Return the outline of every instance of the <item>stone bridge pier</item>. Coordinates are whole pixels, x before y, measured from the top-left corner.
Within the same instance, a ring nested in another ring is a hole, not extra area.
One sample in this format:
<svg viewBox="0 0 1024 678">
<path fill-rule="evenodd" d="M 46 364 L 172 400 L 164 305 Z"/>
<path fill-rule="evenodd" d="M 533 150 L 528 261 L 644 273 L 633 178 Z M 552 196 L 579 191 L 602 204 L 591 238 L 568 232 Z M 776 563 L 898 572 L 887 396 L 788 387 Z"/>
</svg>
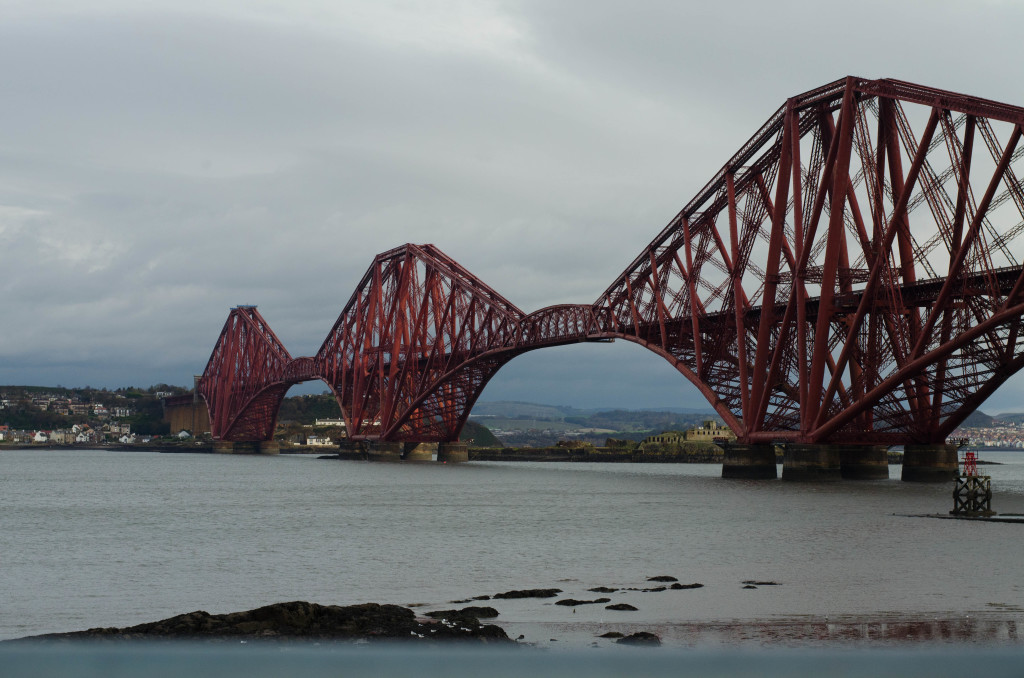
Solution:
<svg viewBox="0 0 1024 678">
<path fill-rule="evenodd" d="M 888 479 L 888 447 L 876 445 L 805 444 L 789 443 L 778 446 L 766 443 L 750 444 L 730 443 L 725 445 L 722 478 L 743 479 L 774 479 L 778 477 L 778 447 L 782 450 L 782 479 L 790 481 L 815 481 Z M 948 464 L 948 453 L 926 446 L 910 459 L 912 470 L 909 479 L 905 465 L 904 480 L 931 479 L 938 481 L 949 479 L 943 476 Z M 956 457 L 954 449 L 952 469 L 955 474 Z M 943 471 L 935 470 L 938 465 Z"/>
</svg>

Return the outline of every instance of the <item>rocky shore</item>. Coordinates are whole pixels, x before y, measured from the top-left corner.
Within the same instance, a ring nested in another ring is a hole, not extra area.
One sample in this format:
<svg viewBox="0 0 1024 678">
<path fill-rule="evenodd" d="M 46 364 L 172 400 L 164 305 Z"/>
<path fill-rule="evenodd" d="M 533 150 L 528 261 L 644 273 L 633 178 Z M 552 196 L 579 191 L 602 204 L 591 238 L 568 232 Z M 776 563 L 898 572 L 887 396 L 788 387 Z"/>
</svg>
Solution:
<svg viewBox="0 0 1024 678">
<path fill-rule="evenodd" d="M 83 631 L 49 634 L 24 638 L 19 641 L 131 641 L 184 640 L 218 642 L 249 640 L 272 641 L 395 641 L 424 642 L 455 641 L 508 644 L 512 642 L 500 627 L 482 623 L 473 614 L 462 612 L 453 617 L 434 620 L 418 619 L 412 610 L 403 606 L 371 603 L 346 606 L 322 605 L 300 601 L 274 604 L 246 611 L 215 615 L 202 611 L 195 611 L 159 621 L 121 628 L 94 628 Z"/>
<path fill-rule="evenodd" d="M 684 583 L 671 576 L 661 575 L 628 585 L 593 587 L 566 592 L 558 588 L 518 589 L 439 604 L 405 606 L 371 603 L 341 606 L 298 601 L 273 604 L 245 611 L 217 615 L 199 610 L 157 621 L 126 627 L 104 627 L 26 637 L 4 643 L 60 643 L 81 642 L 117 643 L 185 641 L 217 644 L 258 642 L 283 644 L 304 642 L 350 644 L 393 642 L 434 645 L 454 643 L 508 647 L 575 648 L 614 645 L 696 647 L 863 645 L 903 645 L 925 643 L 974 643 L 1020 645 L 1024 639 L 1018 633 L 1020 614 L 992 611 L 962 615 L 917 615 L 910 613 L 759 619 L 703 620 L 667 617 L 656 610 L 685 610 L 701 600 L 693 591 L 707 588 L 701 583 Z M 732 583 L 732 587 L 745 592 L 775 590 L 784 585 L 771 580 L 751 579 Z M 497 624 L 481 622 L 502 617 L 507 612 L 511 618 Z"/>
<path fill-rule="evenodd" d="M 502 627 L 480 621 L 497 618 L 501 613 L 494 606 L 477 604 L 481 601 L 544 601 L 558 598 L 554 605 L 571 608 L 611 603 L 608 597 L 582 600 L 564 596 L 560 588 L 513 590 L 455 601 L 449 604 L 475 603 L 463 607 L 416 612 L 419 605 L 402 606 L 390 604 L 369 603 L 341 606 L 298 601 L 273 604 L 245 611 L 217 614 L 199 610 L 152 622 L 126 627 L 99 627 L 78 631 L 45 634 L 0 642 L 15 643 L 39 642 L 52 643 L 83 641 L 93 642 L 184 641 L 218 643 L 255 641 L 285 643 L 307 641 L 349 643 L 381 642 L 499 644 L 516 646 L 525 638 L 521 635 L 513 641 Z M 654 592 L 700 588 L 701 584 L 680 585 L 674 577 L 660 576 L 648 580 L 661 586 L 625 588 L 599 587 L 589 591 Z M 622 644 L 656 645 L 660 643 L 657 635 L 645 630 L 634 630 L 628 634 L 617 631 L 601 636 Z M 605 608 L 614 611 L 637 611 L 635 606 L 613 603 Z M 534 647 L 536 639 L 522 643 Z"/>
</svg>

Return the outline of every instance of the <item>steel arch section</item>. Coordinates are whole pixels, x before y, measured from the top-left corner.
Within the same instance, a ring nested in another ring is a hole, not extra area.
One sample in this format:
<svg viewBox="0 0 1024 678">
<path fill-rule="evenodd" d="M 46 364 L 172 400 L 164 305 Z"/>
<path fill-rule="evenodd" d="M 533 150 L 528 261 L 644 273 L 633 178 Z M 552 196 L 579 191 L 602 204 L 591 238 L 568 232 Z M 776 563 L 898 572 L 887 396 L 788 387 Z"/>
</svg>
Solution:
<svg viewBox="0 0 1024 678">
<path fill-rule="evenodd" d="M 432 245 L 406 245 L 377 256 L 314 359 L 320 376 L 339 397 L 352 439 L 383 438 L 421 397 L 425 389 L 471 357 L 514 342 L 523 312 Z M 452 408 L 441 408 L 443 424 L 431 423 L 430 430 L 453 430 L 460 416 Z"/>
<path fill-rule="evenodd" d="M 462 361 L 450 360 L 443 371 L 408 403 L 389 429 L 383 432 L 382 437 L 389 440 L 429 441 L 445 442 L 457 440 L 473 406 L 492 377 L 509 361 L 527 352 L 545 347 L 600 340 L 592 335 L 598 330 L 597 318 L 589 305 L 566 304 L 543 308 L 523 317 L 505 345 L 497 345 L 481 353 L 469 353 L 458 356 Z"/>
<path fill-rule="evenodd" d="M 431 442 L 452 442 L 457 441 L 475 403 L 489 381 L 503 366 L 516 357 L 532 349 L 498 349 L 485 354 L 471 357 L 449 371 L 442 374 L 400 413 L 389 429 L 383 432 L 381 438 L 385 440 Z"/>
<path fill-rule="evenodd" d="M 284 383 L 285 372 L 292 360 L 289 353 L 254 306 L 238 306 L 231 310 L 198 385 L 198 390 L 209 408 L 212 437 L 221 440 L 244 441 L 270 440 L 272 436 L 281 400 L 290 385 Z"/>
<path fill-rule="evenodd" d="M 893 431 L 905 442 L 927 441 L 961 420 L 989 385 L 994 371 L 976 366 L 1001 363 L 991 357 L 1015 343 L 990 333 L 969 346 L 963 337 L 1018 299 L 1023 272 L 1012 241 L 1024 230 L 1024 192 L 1019 181 L 1024 109 L 897 81 L 847 77 L 788 100 L 681 211 L 594 304 L 606 331 L 617 332 L 657 345 L 683 363 L 733 414 L 741 441 L 787 438 L 802 442 L 857 442 Z M 892 386 L 890 396 L 864 404 L 883 382 Z M 1006 331 L 1015 338 L 1020 328 L 1009 319 Z M 934 364 L 921 359 L 927 355 L 941 356 Z"/>
</svg>

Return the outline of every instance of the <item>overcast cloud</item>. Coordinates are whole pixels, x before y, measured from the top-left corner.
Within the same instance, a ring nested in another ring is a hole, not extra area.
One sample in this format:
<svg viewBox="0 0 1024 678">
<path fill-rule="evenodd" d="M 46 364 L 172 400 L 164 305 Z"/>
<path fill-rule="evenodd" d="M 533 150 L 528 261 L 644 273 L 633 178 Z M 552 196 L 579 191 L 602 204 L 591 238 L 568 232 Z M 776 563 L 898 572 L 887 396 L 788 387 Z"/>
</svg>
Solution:
<svg viewBox="0 0 1024 678">
<path fill-rule="evenodd" d="M 434 243 L 527 312 L 554 303 L 590 303 L 786 98 L 848 74 L 902 79 L 1022 105 L 1022 6 L 1015 2 L 561 2 L 265 0 L 261 2 L 169 0 L 6 1 L 0 7 L 0 321 L 0 383 L 109 386 L 187 383 L 202 370 L 230 307 L 255 303 L 293 355 L 313 355 L 374 255 L 406 242 Z M 484 400 L 517 399 L 590 406 L 706 406 L 696 390 L 654 354 L 620 343 L 536 352 L 512 361 L 489 385 Z M 1020 409 L 1021 379 L 1006 385 L 983 410 Z"/>
</svg>

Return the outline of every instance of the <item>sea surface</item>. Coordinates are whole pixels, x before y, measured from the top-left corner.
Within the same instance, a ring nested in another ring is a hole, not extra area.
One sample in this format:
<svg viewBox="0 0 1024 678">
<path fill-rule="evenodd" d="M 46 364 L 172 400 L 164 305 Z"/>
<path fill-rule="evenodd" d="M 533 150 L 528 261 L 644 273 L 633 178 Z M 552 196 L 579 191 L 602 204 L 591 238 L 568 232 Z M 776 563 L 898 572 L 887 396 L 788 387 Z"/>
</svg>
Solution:
<svg viewBox="0 0 1024 678">
<path fill-rule="evenodd" d="M 946 639 L 1022 642 L 1024 618 L 1024 525 L 921 518 L 950 511 L 952 486 L 900 483 L 898 465 L 891 468 L 892 480 L 821 483 L 722 480 L 719 465 L 556 463 L 374 463 L 285 455 L 271 457 L 137 452 L 28 450 L 0 452 L 0 639 L 102 626 L 128 626 L 195 610 L 223 613 L 294 599 L 333 605 L 372 602 L 413 605 L 422 610 L 450 608 L 452 601 L 516 589 L 557 587 L 577 600 L 605 596 L 639 607 L 638 612 L 611 612 L 603 604 L 563 607 L 541 599 L 494 601 L 507 632 L 547 645 L 560 638 L 592 639 L 604 629 L 656 630 L 683 643 L 817 636 L 927 634 Z M 1024 452 L 983 452 L 982 459 L 1000 463 L 981 468 L 992 476 L 993 510 L 1024 515 Z M 623 590 L 658 587 L 647 578 L 667 574 L 703 589 L 654 592 Z M 620 589 L 612 594 L 590 593 L 597 585 Z M 745 589 L 744 581 L 774 582 Z M 926 624 L 908 631 L 899 624 Z"/>
</svg>

